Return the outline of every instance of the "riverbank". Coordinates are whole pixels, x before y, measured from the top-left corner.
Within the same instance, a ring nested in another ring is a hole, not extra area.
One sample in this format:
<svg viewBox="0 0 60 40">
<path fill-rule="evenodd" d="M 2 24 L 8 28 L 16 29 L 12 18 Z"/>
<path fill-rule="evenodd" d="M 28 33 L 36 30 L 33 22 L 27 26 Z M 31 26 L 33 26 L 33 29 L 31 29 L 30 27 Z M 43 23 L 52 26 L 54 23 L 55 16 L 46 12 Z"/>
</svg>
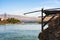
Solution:
<svg viewBox="0 0 60 40">
<path fill-rule="evenodd" d="M 7 18 L 9 19 L 0 20 L 0 24 L 18 24 L 23 23 L 23 22 L 17 19 L 13 18 Z"/>
<path fill-rule="evenodd" d="M 22 24 L 23 22 L 11 23 L 10 23 L 6 21 L 0 21 L 0 24 Z"/>
</svg>

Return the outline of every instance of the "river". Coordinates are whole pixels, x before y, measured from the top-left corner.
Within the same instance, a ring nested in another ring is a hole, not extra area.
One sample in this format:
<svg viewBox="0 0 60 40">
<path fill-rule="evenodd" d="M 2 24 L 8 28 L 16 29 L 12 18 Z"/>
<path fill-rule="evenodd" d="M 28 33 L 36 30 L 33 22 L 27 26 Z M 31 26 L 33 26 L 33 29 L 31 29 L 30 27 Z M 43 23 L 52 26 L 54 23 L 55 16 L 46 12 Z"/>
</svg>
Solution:
<svg viewBox="0 0 60 40">
<path fill-rule="evenodd" d="M 8 24 L 4 25 L 0 25 L 0 40 L 38 40 L 38 35 L 41 31 L 41 25 L 39 24 Z M 46 25 L 46 27 L 47 27 L 47 26 Z"/>
</svg>

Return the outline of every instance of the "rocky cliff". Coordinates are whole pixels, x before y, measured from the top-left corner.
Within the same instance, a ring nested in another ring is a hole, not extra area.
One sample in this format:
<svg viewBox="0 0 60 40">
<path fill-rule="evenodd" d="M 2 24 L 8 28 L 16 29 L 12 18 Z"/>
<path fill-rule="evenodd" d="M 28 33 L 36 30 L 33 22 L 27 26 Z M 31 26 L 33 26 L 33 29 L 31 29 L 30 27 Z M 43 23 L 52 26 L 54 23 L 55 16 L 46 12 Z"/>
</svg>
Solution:
<svg viewBox="0 0 60 40">
<path fill-rule="evenodd" d="M 50 20 L 52 21 L 48 23 L 48 28 L 44 30 L 44 31 L 40 33 L 38 37 L 39 39 L 40 40 L 60 40 L 60 14 L 58 14 L 58 17 L 52 20 Z"/>
</svg>

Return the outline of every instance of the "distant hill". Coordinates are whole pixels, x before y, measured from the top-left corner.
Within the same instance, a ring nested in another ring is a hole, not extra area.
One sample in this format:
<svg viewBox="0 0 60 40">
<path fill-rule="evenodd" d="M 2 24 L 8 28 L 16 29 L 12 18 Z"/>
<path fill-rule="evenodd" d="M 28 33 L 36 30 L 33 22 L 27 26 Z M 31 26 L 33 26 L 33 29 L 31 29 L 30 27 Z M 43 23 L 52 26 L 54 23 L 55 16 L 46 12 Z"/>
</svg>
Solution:
<svg viewBox="0 0 60 40">
<path fill-rule="evenodd" d="M 6 14 L 0 14 L 0 18 L 15 18 L 25 22 L 36 22 L 37 20 L 37 18 L 35 17 L 30 17 L 18 15 L 14 15 Z"/>
</svg>

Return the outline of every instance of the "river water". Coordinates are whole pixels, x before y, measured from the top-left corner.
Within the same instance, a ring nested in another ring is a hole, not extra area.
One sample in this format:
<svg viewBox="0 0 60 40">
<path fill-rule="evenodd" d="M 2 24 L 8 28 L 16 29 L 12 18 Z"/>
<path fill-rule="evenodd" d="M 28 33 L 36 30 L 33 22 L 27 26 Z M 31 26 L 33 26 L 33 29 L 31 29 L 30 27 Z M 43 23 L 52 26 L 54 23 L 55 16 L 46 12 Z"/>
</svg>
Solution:
<svg viewBox="0 0 60 40">
<path fill-rule="evenodd" d="M 0 25 L 0 40 L 38 40 L 38 35 L 41 31 L 41 25 L 39 24 L 8 24 L 4 25 Z"/>
</svg>

